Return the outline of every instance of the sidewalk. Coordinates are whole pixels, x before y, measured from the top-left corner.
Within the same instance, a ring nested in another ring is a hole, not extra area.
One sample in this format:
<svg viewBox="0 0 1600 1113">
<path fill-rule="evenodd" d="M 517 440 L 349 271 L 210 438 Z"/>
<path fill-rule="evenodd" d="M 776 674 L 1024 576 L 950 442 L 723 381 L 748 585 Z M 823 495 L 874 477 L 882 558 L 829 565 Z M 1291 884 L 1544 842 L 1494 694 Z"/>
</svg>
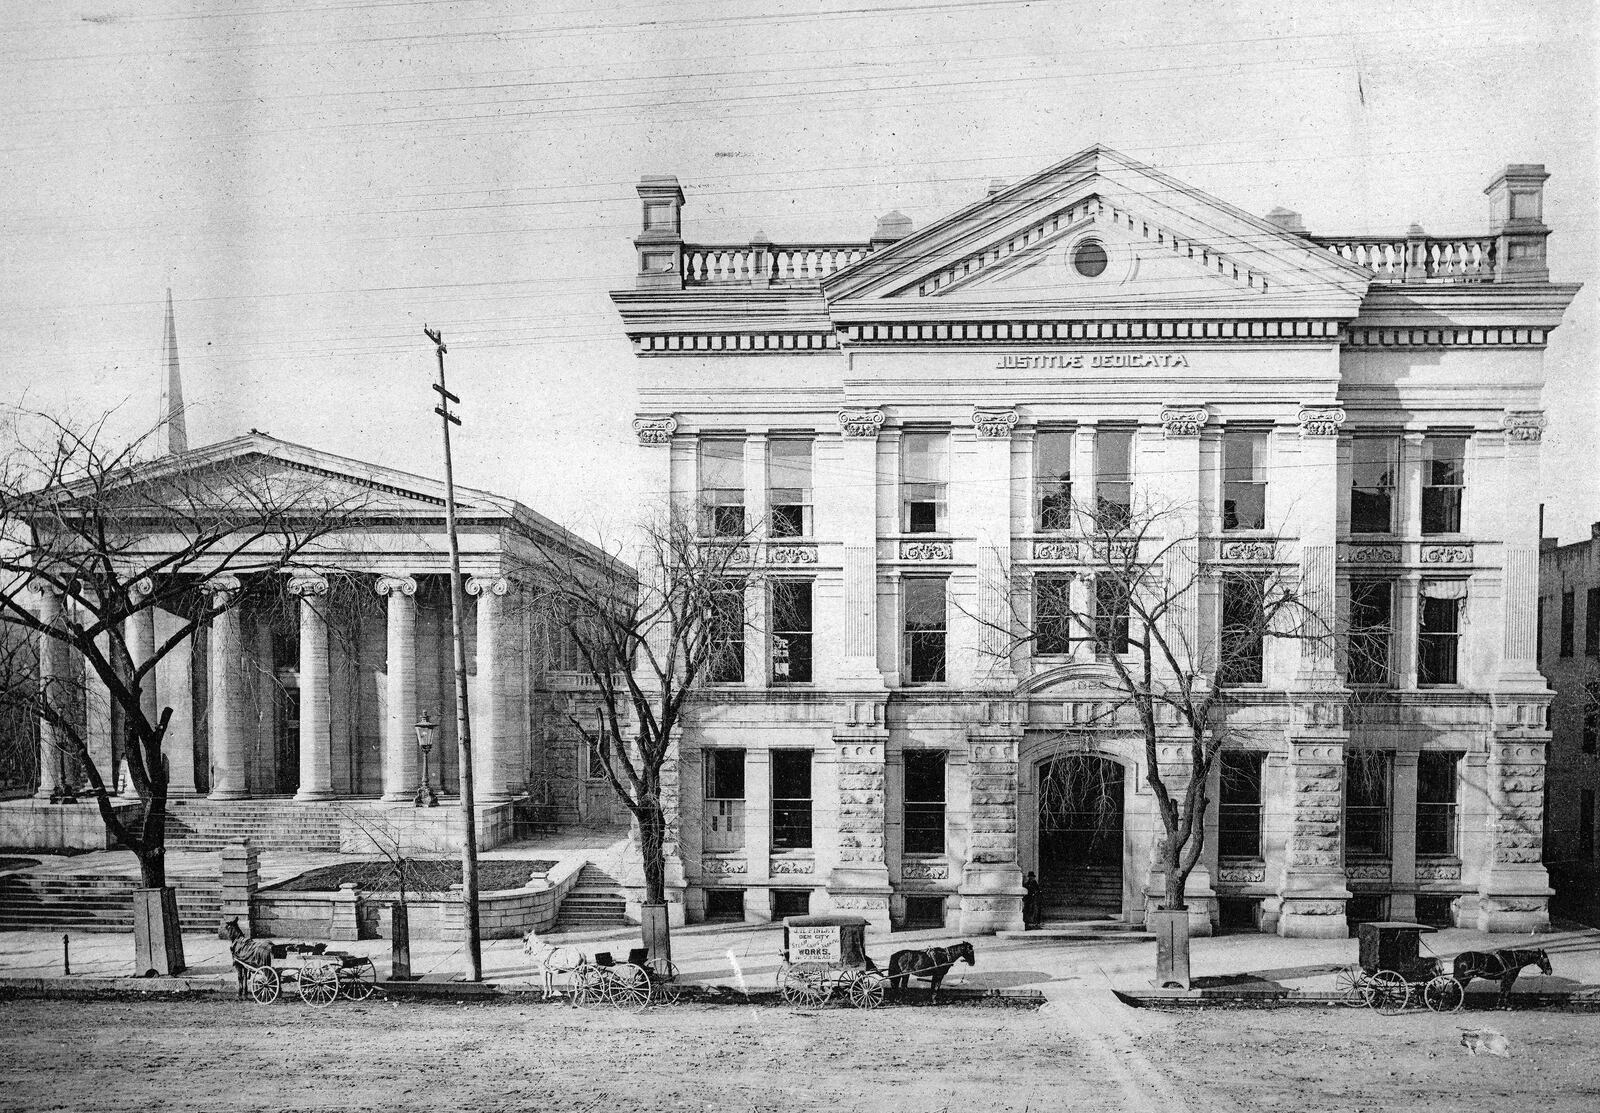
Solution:
<svg viewBox="0 0 1600 1113">
<path fill-rule="evenodd" d="M 1051 999 L 1115 992 L 1149 1002 L 1174 995 L 1153 990 L 1154 938 L 1136 934 L 1119 941 L 976 937 L 977 965 L 954 967 L 944 984 L 969 989 L 1034 989 Z M 181 979 L 134 978 L 131 935 L 85 934 L 70 935 L 71 975 L 63 974 L 61 934 L 40 932 L 0 932 L 0 986 L 45 993 L 103 990 L 233 992 L 236 984 L 226 942 L 209 935 L 189 934 L 183 938 L 189 969 Z M 1193 939 L 1190 965 L 1197 984 L 1235 990 L 1233 997 L 1331 995 L 1336 971 L 1357 962 L 1357 940 L 1286 939 L 1262 934 Z M 1498 935 L 1455 929 L 1424 936 L 1424 944 L 1447 960 L 1460 951 L 1539 947 L 1548 952 L 1555 972 L 1547 978 L 1531 967 L 1518 980 L 1514 996 L 1529 1003 L 1600 1000 L 1600 930 L 1571 928 L 1538 937 Z M 673 955 L 684 983 L 756 992 L 771 991 L 781 958 L 782 928 L 768 925 L 698 924 L 673 931 Z M 484 941 L 483 978 L 503 990 L 530 989 L 539 984 L 518 939 Z M 461 944 L 421 940 L 412 944 L 412 969 L 427 985 L 443 989 L 465 970 Z M 917 949 L 958 938 L 952 931 L 927 930 L 868 935 L 867 950 L 884 969 L 894 950 Z M 609 951 L 621 958 L 638 943 L 637 929 L 609 929 L 544 937 L 584 952 Z M 389 968 L 389 940 L 330 943 L 330 948 L 371 956 L 382 978 Z M 1468 989 L 1468 1006 L 1493 1000 L 1497 985 L 1479 981 Z M 1175 999 L 1198 1000 L 1202 991 L 1192 991 Z"/>
</svg>

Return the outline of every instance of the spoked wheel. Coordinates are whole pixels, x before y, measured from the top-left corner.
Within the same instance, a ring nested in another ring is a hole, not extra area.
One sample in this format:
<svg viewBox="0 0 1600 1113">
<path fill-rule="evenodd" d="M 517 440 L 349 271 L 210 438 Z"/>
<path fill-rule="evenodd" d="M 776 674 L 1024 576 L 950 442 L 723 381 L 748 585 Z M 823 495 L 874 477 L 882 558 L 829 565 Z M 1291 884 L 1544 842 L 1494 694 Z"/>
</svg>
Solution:
<svg viewBox="0 0 1600 1113">
<path fill-rule="evenodd" d="M 788 1004 L 800 1007 L 818 1007 L 826 1001 L 832 989 L 828 981 L 825 967 L 811 962 L 793 965 L 786 964 L 779 968 L 778 989 L 783 1000 Z"/>
<path fill-rule="evenodd" d="M 649 961 L 646 966 L 653 980 L 670 981 L 676 980 L 679 974 L 679 968 L 669 959 L 657 958 Z"/>
<path fill-rule="evenodd" d="M 1464 988 L 1452 975 L 1442 974 L 1428 981 L 1423 989 L 1423 1001 L 1429 1009 L 1435 1012 L 1454 1012 L 1460 1009 L 1464 1002 Z"/>
<path fill-rule="evenodd" d="M 573 1002 L 578 1005 L 591 1006 L 606 1003 L 608 999 L 607 987 L 608 973 L 604 968 L 587 964 L 576 967 L 571 981 Z"/>
<path fill-rule="evenodd" d="M 1370 1006 L 1371 988 L 1365 974 L 1359 966 L 1350 966 L 1339 971 L 1335 979 L 1335 992 L 1339 994 L 1339 1000 L 1342 1005 L 1353 1008 Z"/>
<path fill-rule="evenodd" d="M 281 981 L 278 971 L 273 966 L 256 967 L 250 971 L 246 985 L 247 992 L 254 1001 L 261 1004 L 271 1004 L 277 1001 L 281 992 Z"/>
<path fill-rule="evenodd" d="M 875 971 L 862 971 L 849 978 L 846 984 L 847 996 L 851 1006 L 860 1009 L 875 1009 L 883 1004 L 886 996 L 887 978 Z"/>
<path fill-rule="evenodd" d="M 1371 1006 L 1386 1015 L 1394 1015 L 1404 1010 L 1409 1003 L 1411 994 L 1411 987 L 1402 975 L 1392 970 L 1380 970 L 1369 979 L 1371 990 Z"/>
<path fill-rule="evenodd" d="M 362 1002 L 372 996 L 376 989 L 376 973 L 374 964 L 369 961 L 363 965 L 348 969 L 340 980 L 340 989 L 349 1000 Z"/>
<path fill-rule="evenodd" d="M 331 965 L 306 965 L 300 972 L 298 982 L 298 989 L 301 999 L 309 1004 L 324 1007 L 332 1003 L 339 995 L 339 982 L 337 968 Z"/>
<path fill-rule="evenodd" d="M 646 966 L 650 977 L 651 997 L 653 1003 L 676 1003 L 683 993 L 677 982 L 679 971 L 676 965 L 668 959 L 653 959 Z"/>
<path fill-rule="evenodd" d="M 651 1001 L 651 978 L 644 968 L 631 963 L 619 963 L 611 968 L 605 985 L 609 1003 L 615 1007 L 636 1010 L 645 1008 Z"/>
</svg>

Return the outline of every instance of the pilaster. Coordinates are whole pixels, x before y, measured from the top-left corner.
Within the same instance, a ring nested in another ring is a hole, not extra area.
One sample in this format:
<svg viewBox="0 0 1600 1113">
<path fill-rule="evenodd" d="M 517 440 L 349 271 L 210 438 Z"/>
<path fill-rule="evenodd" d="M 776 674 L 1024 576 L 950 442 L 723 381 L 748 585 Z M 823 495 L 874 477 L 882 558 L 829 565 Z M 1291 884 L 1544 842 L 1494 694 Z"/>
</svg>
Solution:
<svg viewBox="0 0 1600 1113">
<path fill-rule="evenodd" d="M 973 435 L 969 445 L 968 482 L 956 485 L 951 502 L 962 510 L 953 523 L 952 533 L 974 537 L 977 548 L 974 617 L 975 657 L 972 676 L 979 687 L 1009 690 L 1017 681 L 1010 660 L 1011 627 L 1010 594 L 1011 479 L 1012 434 L 1019 417 L 1014 409 L 977 409 L 972 412 Z"/>
<path fill-rule="evenodd" d="M 830 498 L 829 514 L 837 525 L 842 546 L 843 604 L 842 648 L 839 677 L 845 687 L 879 689 L 886 687 L 878 663 L 877 551 L 877 498 L 859 489 L 864 477 L 878 475 L 877 438 L 886 417 L 879 408 L 849 408 L 838 411 L 841 440 L 837 473 L 828 477 L 827 489 L 818 491 L 819 499 Z"/>
<path fill-rule="evenodd" d="M 885 817 L 887 731 L 883 724 L 881 704 L 873 703 L 867 716 L 858 716 L 855 704 L 847 704 L 846 721 L 836 725 L 834 732 L 838 846 L 837 861 L 826 882 L 832 908 L 865 916 L 875 930 L 887 932 L 890 927 L 889 899 L 891 890 L 886 859 Z"/>
<path fill-rule="evenodd" d="M 1504 540 L 1504 564 L 1502 598 L 1503 648 L 1497 687 L 1544 691 L 1546 686 L 1536 659 L 1536 629 L 1539 547 L 1539 504 L 1524 494 L 1538 489 L 1539 447 L 1545 423 L 1544 415 L 1537 411 L 1507 411 L 1504 417 L 1505 432 L 1503 473 L 1506 492 L 1511 493 L 1500 508 L 1501 535 Z"/>
<path fill-rule="evenodd" d="M 1017 708 L 997 701 L 987 707 L 989 721 L 970 728 L 967 741 L 970 806 L 968 854 L 959 889 L 960 908 L 959 931 L 970 934 L 1022 929 L 1022 873 L 1019 860 L 1017 800 L 1019 748 L 1022 735 Z"/>
<path fill-rule="evenodd" d="M 1290 812 L 1285 868 L 1279 879 L 1279 935 L 1296 937 L 1343 938 L 1348 935 L 1344 906 L 1350 895 L 1345 883 L 1343 852 L 1344 761 L 1346 736 L 1342 702 L 1304 699 L 1296 705 L 1289 766 Z"/>
<path fill-rule="evenodd" d="M 1476 929 L 1496 933 L 1549 931 L 1548 901 L 1552 892 L 1542 858 L 1546 749 L 1549 735 L 1542 731 L 1544 704 L 1540 701 L 1505 701 L 1495 700 L 1496 731 L 1490 747 L 1487 774 L 1490 808 L 1492 859 L 1485 864 L 1479 888 Z"/>
<path fill-rule="evenodd" d="M 1415 751 L 1401 751 L 1394 755 L 1391 809 L 1392 813 L 1391 892 L 1388 916 L 1392 920 L 1414 921 L 1416 914 L 1416 865 L 1418 770 L 1420 754 Z"/>
<path fill-rule="evenodd" d="M 1301 494 L 1308 496 L 1298 501 L 1295 518 L 1300 537 L 1300 587 L 1304 600 L 1312 615 L 1333 615 L 1336 598 L 1336 555 L 1338 500 L 1328 495 L 1338 490 L 1338 431 L 1346 419 L 1343 409 L 1333 405 L 1308 405 L 1299 409 L 1300 455 L 1295 481 Z M 1296 686 L 1318 689 L 1339 688 L 1331 636 L 1302 639 Z"/>
</svg>

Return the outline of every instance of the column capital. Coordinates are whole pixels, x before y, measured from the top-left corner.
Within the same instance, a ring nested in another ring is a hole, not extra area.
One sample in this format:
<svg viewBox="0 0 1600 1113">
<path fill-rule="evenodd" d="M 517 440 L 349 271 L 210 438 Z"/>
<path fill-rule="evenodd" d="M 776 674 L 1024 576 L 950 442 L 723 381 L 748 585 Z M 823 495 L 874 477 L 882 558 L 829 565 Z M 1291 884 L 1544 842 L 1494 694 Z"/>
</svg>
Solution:
<svg viewBox="0 0 1600 1113">
<path fill-rule="evenodd" d="M 383 575 L 378 578 L 375 584 L 375 593 L 381 596 L 399 595 L 404 596 L 416 596 L 418 585 L 416 579 L 410 575 Z"/>
<path fill-rule="evenodd" d="M 653 446 L 669 444 L 678 424 L 675 418 L 671 414 L 658 416 L 640 416 L 635 418 L 632 424 L 640 444 Z"/>
<path fill-rule="evenodd" d="M 127 593 L 131 601 L 137 604 L 145 602 L 154 594 L 154 583 L 147 577 L 140 577 L 127 584 Z"/>
<path fill-rule="evenodd" d="M 1160 419 L 1166 438 L 1189 437 L 1196 437 L 1209 418 L 1209 413 L 1205 405 L 1191 405 L 1174 404 L 1163 407 L 1160 413 Z"/>
<path fill-rule="evenodd" d="M 1508 437 L 1512 440 L 1533 443 L 1541 441 L 1543 432 L 1546 426 L 1546 419 L 1543 411 L 1531 410 L 1508 410 L 1504 412 L 1503 427 Z"/>
<path fill-rule="evenodd" d="M 881 408 L 843 408 L 838 411 L 837 418 L 842 434 L 848 438 L 872 438 L 877 436 L 885 421 L 885 416 Z"/>
<path fill-rule="evenodd" d="M 238 576 L 228 574 L 213 577 L 201 585 L 201 590 L 209 595 L 222 596 L 236 597 L 242 589 L 242 583 Z"/>
<path fill-rule="evenodd" d="M 471 576 L 466 579 L 465 589 L 468 594 L 476 596 L 483 595 L 505 596 L 511 590 L 512 582 L 508 577 L 493 577 Z"/>
<path fill-rule="evenodd" d="M 972 412 L 972 423 L 979 436 L 985 438 L 1002 439 L 1010 436 L 1019 419 L 1016 408 L 987 408 L 975 407 Z"/>
<path fill-rule="evenodd" d="M 1342 407 L 1335 405 L 1305 405 L 1298 412 L 1297 419 L 1302 437 L 1330 437 L 1337 436 L 1340 428 L 1346 421 L 1346 414 Z"/>
<path fill-rule="evenodd" d="M 324 596 L 328 593 L 329 587 L 327 579 L 319 574 L 307 571 L 296 571 L 289 576 L 288 589 L 291 594 L 304 598 L 315 596 Z"/>
</svg>

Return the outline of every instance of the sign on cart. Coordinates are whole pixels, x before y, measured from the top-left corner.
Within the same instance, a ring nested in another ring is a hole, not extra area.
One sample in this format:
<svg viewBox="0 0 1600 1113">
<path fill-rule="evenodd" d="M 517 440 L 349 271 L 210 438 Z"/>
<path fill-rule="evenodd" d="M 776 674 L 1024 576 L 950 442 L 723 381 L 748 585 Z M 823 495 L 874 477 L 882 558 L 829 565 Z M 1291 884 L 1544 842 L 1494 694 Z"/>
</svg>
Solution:
<svg viewBox="0 0 1600 1113">
<path fill-rule="evenodd" d="M 803 962 L 838 963 L 842 960 L 839 929 L 835 926 L 796 926 L 789 929 L 789 961 L 793 963 Z"/>
</svg>

